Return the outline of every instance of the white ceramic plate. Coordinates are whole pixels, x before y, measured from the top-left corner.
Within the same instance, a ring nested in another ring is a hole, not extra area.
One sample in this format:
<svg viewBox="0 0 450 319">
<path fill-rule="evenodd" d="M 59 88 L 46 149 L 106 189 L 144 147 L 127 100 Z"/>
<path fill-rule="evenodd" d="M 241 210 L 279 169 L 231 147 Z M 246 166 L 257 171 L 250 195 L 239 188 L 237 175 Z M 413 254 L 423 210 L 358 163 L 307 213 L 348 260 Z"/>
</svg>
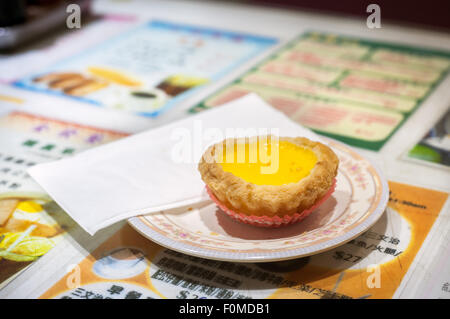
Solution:
<svg viewBox="0 0 450 319">
<path fill-rule="evenodd" d="M 340 161 L 336 190 L 330 198 L 308 217 L 299 223 L 279 228 L 261 228 L 234 221 L 218 208 L 212 201 L 194 206 L 131 218 L 129 222 L 137 231 L 147 238 L 165 247 L 187 254 L 210 259 L 239 262 L 263 262 L 284 260 L 303 257 L 326 251 L 343 244 L 360 235 L 374 224 L 384 212 L 387 204 L 389 192 L 387 182 L 377 169 L 366 159 L 347 146 L 328 139 L 329 144 L 338 156 Z"/>
</svg>

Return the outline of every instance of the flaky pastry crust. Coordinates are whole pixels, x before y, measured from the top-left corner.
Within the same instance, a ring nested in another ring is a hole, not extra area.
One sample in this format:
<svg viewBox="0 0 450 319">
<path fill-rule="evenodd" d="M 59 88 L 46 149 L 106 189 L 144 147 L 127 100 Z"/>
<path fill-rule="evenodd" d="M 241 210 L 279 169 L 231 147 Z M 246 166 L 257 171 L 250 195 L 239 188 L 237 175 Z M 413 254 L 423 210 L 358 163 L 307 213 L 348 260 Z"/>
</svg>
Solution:
<svg viewBox="0 0 450 319">
<path fill-rule="evenodd" d="M 290 215 L 301 212 L 311 207 L 322 198 L 323 198 L 333 184 L 337 173 L 339 161 L 335 153 L 327 145 L 301 137 L 280 137 L 278 141 L 286 141 L 311 150 L 317 157 L 317 162 L 308 176 L 295 183 L 279 185 L 257 185 L 246 181 L 241 178 L 223 170 L 221 165 L 216 160 L 216 149 L 220 144 L 225 145 L 226 140 L 211 146 L 204 152 L 198 166 L 202 179 L 219 201 L 231 210 L 248 215 L 265 216 L 269 217 Z M 234 139 L 234 143 L 246 142 L 246 139 Z"/>
</svg>

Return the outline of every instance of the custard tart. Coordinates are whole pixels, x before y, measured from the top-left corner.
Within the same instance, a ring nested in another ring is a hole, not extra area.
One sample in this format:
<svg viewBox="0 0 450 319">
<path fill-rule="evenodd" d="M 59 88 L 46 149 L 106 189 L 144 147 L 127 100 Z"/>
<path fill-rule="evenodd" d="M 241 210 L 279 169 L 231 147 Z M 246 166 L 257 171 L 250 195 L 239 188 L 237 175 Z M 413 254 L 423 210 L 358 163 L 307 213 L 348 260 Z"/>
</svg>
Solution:
<svg viewBox="0 0 450 319">
<path fill-rule="evenodd" d="M 335 153 L 326 145 L 301 137 L 288 137 L 261 136 L 248 138 L 227 139 L 211 146 L 205 151 L 198 166 L 202 179 L 205 183 L 209 195 L 224 212 L 237 220 L 259 226 L 276 227 L 293 223 L 302 220 L 312 212 L 331 195 L 334 190 L 339 161 Z"/>
</svg>

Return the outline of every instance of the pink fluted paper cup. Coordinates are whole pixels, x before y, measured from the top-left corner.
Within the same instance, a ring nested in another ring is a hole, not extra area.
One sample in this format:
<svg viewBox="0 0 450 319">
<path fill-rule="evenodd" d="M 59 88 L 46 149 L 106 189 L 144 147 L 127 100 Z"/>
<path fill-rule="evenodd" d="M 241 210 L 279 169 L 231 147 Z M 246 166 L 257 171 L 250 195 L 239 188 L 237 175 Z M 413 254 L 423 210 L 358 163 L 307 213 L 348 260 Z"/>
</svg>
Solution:
<svg viewBox="0 0 450 319">
<path fill-rule="evenodd" d="M 285 226 L 299 222 L 304 219 L 308 216 L 327 200 L 332 194 L 335 190 L 336 186 L 336 180 L 334 180 L 333 184 L 325 195 L 324 197 L 323 197 L 310 208 L 305 210 L 300 213 L 296 213 L 291 215 L 285 215 L 284 217 L 274 216 L 275 217 L 264 216 L 248 215 L 241 213 L 236 212 L 230 209 L 220 202 L 211 191 L 207 185 L 206 187 L 207 193 L 219 208 L 229 216 L 237 221 L 259 227 L 276 228 L 283 226 Z"/>
</svg>

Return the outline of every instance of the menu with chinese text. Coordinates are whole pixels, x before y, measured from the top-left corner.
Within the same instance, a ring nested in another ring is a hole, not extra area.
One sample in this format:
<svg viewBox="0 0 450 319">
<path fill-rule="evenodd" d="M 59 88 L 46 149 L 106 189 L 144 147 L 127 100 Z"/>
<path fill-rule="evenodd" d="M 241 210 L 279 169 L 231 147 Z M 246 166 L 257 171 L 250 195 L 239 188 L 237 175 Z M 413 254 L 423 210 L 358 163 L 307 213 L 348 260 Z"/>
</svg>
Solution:
<svg viewBox="0 0 450 319">
<path fill-rule="evenodd" d="M 221 105 L 251 92 L 257 93 L 273 106 L 286 114 L 299 123 L 321 134 L 329 136 L 354 146 L 372 150 L 379 150 L 437 86 L 449 71 L 450 65 L 450 53 L 364 40 L 330 34 L 312 32 L 303 35 L 280 50 L 265 61 L 252 69 L 241 77 L 192 108 L 190 112 L 196 112 Z"/>
<path fill-rule="evenodd" d="M 131 30 L 118 35 L 88 49 L 70 58 L 65 59 L 39 72 L 15 81 L 13 85 L 31 90 L 72 98 L 96 106 L 106 107 L 147 116 L 156 116 L 182 100 L 196 89 L 214 81 L 275 44 L 276 40 L 272 38 L 160 21 L 152 21 Z"/>
<path fill-rule="evenodd" d="M 365 233 L 344 245 L 323 253 L 304 258 L 285 261 L 265 263 L 235 263 L 204 259 L 169 250 L 147 240 L 127 225 L 102 244 L 39 297 L 43 298 L 79 298 L 83 299 L 128 298 L 132 299 L 163 298 L 195 299 L 200 298 L 235 299 L 258 298 L 392 298 L 416 259 L 425 239 L 429 234 L 447 199 L 448 194 L 427 189 L 390 182 L 391 192 L 388 209 L 379 221 Z"/>
<path fill-rule="evenodd" d="M 0 244 L 0 285 L 54 247 L 61 240 L 67 231 L 76 225 L 56 206 L 40 187 L 31 178 L 25 170 L 36 164 L 66 157 L 83 150 L 124 137 L 125 133 L 102 129 L 54 119 L 20 111 L 11 111 L 0 117 Z"/>
</svg>

